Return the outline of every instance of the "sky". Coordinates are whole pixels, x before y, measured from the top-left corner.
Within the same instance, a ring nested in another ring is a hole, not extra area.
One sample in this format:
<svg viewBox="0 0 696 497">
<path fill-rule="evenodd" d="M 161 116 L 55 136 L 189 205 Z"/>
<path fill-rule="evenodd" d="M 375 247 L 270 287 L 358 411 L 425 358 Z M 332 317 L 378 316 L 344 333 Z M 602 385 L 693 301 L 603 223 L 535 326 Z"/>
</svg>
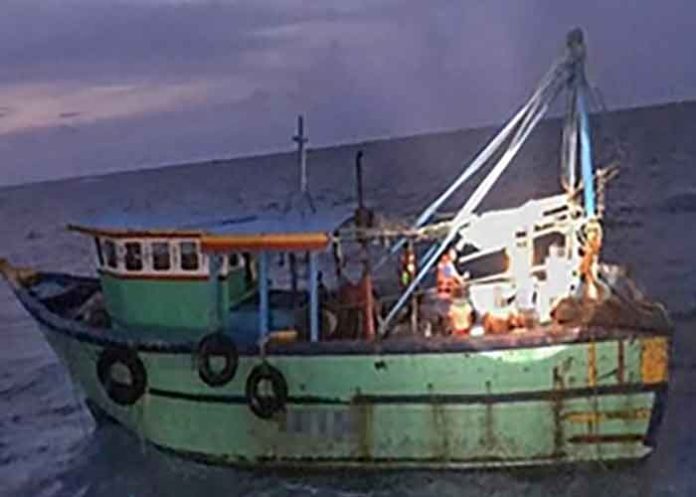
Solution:
<svg viewBox="0 0 696 497">
<path fill-rule="evenodd" d="M 582 0 L 191 0 L 1 0 L 0 11 L 0 184 L 11 184 L 253 154 L 291 150 L 296 114 L 305 113 L 311 147 L 501 123 L 515 111 L 563 48 L 565 34 L 576 25 L 584 28 L 589 51 L 588 74 L 610 110 L 696 98 L 696 65 L 692 61 L 693 20 L 696 16 L 696 4 L 691 0 Z"/>
</svg>

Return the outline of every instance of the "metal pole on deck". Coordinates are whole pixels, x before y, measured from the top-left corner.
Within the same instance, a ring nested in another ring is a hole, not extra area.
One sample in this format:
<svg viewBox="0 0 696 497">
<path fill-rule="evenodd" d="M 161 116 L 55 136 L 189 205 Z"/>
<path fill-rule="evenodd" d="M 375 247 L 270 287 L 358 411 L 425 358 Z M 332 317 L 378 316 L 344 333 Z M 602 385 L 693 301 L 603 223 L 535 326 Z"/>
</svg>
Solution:
<svg viewBox="0 0 696 497">
<path fill-rule="evenodd" d="M 410 312 L 411 324 L 411 333 L 417 333 L 418 329 L 418 295 L 413 291 L 411 298 Z M 410 254 L 414 254 L 414 266 L 415 264 L 415 249 L 413 240 L 409 240 L 407 245 L 407 249 Z M 417 272 L 417 267 L 414 268 L 413 277 Z"/>
<path fill-rule="evenodd" d="M 596 213 L 594 185 L 594 175 L 593 171 L 591 142 L 590 129 L 584 92 L 584 87 L 578 91 L 578 103 L 580 119 L 580 140 L 581 162 L 581 172 L 583 180 L 583 189 L 586 214 L 589 217 L 594 217 Z"/>
<path fill-rule="evenodd" d="M 310 252 L 309 257 L 309 278 L 308 283 L 310 291 L 310 339 L 313 343 L 319 340 L 319 306 L 318 283 L 317 256 L 316 252 Z"/>
<path fill-rule="evenodd" d="M 260 252 L 258 257 L 259 265 L 259 332 L 262 344 L 269 330 L 269 290 L 268 277 L 269 275 L 268 252 Z"/>
<path fill-rule="evenodd" d="M 297 268 L 297 260 L 295 252 L 289 252 L 288 255 L 289 267 L 291 282 L 291 303 L 294 315 L 296 314 L 297 308 L 298 281 Z"/>
<path fill-rule="evenodd" d="M 356 153 L 356 181 L 357 197 L 358 209 L 362 210 L 364 207 L 363 175 L 362 163 L 363 151 L 361 150 Z"/>
<path fill-rule="evenodd" d="M 364 205 L 362 163 L 363 153 L 361 149 L 356 155 L 356 182 L 358 206 L 355 215 L 355 223 L 358 230 L 358 239 L 361 245 L 363 261 L 363 273 L 360 283 L 363 305 L 363 329 L 366 340 L 375 338 L 373 288 L 372 284 L 368 240 L 362 233 L 362 229 L 370 227 L 372 214 Z"/>
</svg>

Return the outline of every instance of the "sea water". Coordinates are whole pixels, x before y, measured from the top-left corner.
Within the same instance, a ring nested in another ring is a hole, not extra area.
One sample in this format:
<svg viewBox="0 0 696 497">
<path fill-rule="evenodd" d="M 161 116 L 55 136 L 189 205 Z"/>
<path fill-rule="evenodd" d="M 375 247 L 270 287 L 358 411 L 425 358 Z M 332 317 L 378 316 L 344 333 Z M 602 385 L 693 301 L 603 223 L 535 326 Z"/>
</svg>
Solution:
<svg viewBox="0 0 696 497">
<path fill-rule="evenodd" d="M 33 321 L 14 298 L 6 285 L 0 285 L 0 496 L 100 495 L 117 497 L 178 496 L 434 496 L 441 497 L 547 495 L 633 496 L 696 495 L 696 431 L 693 420 L 696 409 L 696 124 L 696 104 L 679 104 L 594 116 L 596 156 L 599 167 L 618 160 L 621 174 L 608 185 L 603 259 L 626 264 L 647 294 L 667 304 L 676 324 L 672 375 L 667 412 L 658 438 L 659 448 L 648 460 L 623 467 L 567 467 L 548 470 L 335 472 L 306 474 L 248 471 L 203 465 L 160 452 L 114 424 L 97 427 L 67 375 Z M 277 155 L 20 186 L 0 189 L 0 254 L 15 263 L 50 270 L 94 274 L 92 241 L 64 230 L 65 224 L 108 214 L 114 220 L 142 219 L 163 216 L 184 220 L 205 218 L 227 221 L 279 213 L 300 182 L 293 154 Z M 354 206 L 354 155 L 363 149 L 367 203 L 377 211 L 392 217 L 414 215 L 445 187 L 494 131 L 486 129 L 428 135 L 309 151 L 309 184 L 315 202 L 320 209 Z M 514 207 L 530 197 L 558 192 L 560 130 L 558 121 L 545 122 L 482 207 Z M 448 206 L 454 210 L 472 189 L 465 188 Z"/>
</svg>

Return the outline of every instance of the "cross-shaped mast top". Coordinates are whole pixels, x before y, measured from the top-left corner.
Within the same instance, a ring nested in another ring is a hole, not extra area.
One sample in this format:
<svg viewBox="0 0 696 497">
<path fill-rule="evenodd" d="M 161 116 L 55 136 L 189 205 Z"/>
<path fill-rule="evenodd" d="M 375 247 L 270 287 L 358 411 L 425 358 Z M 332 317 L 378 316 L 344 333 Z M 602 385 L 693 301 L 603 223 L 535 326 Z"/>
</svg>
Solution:
<svg viewBox="0 0 696 497">
<path fill-rule="evenodd" d="M 298 163 L 300 171 L 300 190 L 303 194 L 307 192 L 307 180 L 306 157 L 306 148 L 305 146 L 308 141 L 308 137 L 304 134 L 304 119 L 303 115 L 298 115 L 297 126 L 297 134 L 292 139 L 296 144 L 297 142 Z"/>
</svg>

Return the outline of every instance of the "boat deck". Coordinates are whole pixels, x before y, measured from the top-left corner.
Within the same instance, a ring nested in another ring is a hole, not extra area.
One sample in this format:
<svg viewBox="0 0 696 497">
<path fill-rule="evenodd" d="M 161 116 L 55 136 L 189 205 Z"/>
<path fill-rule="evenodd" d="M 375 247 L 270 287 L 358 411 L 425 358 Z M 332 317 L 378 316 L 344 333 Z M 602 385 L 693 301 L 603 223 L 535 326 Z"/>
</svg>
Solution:
<svg viewBox="0 0 696 497">
<path fill-rule="evenodd" d="M 336 339 L 313 342 L 302 340 L 279 342 L 270 339 L 264 346 L 265 353 L 280 355 L 340 355 L 363 354 L 439 353 L 550 346 L 568 343 L 585 342 L 650 335 L 670 334 L 671 324 L 660 306 L 646 307 L 646 303 L 615 302 L 611 300 L 600 306 L 565 312 L 572 317 L 565 323 L 555 322 L 530 328 L 521 328 L 502 334 L 488 334 L 481 336 L 428 336 L 412 333 L 401 333 L 373 340 L 355 339 Z M 196 350 L 203 333 L 199 330 L 151 328 L 125 329 L 112 324 L 98 326 L 90 325 L 81 314 L 85 304 L 99 295 L 100 285 L 97 279 L 54 273 L 38 273 L 27 286 L 15 289 L 24 305 L 38 318 L 70 335 L 79 335 L 80 339 L 97 343 L 107 343 L 149 350 L 171 351 Z M 240 355 L 257 355 L 260 349 L 257 343 L 237 343 Z M 584 321 L 573 320 L 572 315 L 585 314 Z M 228 330 L 224 332 L 234 338 L 234 331 Z"/>
</svg>

